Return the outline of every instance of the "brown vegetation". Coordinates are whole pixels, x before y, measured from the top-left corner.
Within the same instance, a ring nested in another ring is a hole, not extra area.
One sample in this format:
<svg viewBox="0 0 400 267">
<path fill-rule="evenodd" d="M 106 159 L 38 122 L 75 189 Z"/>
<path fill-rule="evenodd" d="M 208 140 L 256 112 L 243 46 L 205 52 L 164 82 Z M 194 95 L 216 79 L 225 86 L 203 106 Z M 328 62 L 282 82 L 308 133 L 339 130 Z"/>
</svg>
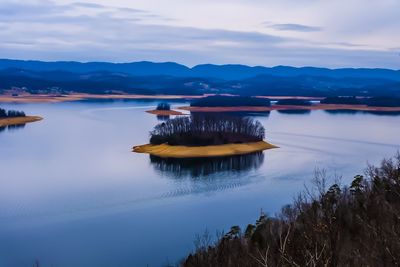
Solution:
<svg viewBox="0 0 400 267">
<path fill-rule="evenodd" d="M 400 266 L 400 153 L 392 159 L 384 160 L 379 167 L 369 167 L 366 172 L 366 176 L 357 175 L 349 187 L 341 187 L 336 183 L 327 189 L 325 172 L 317 172 L 314 189 L 304 191 L 291 205 L 285 206 L 277 217 L 269 217 L 262 213 L 255 225 L 249 224 L 244 232 L 237 226 L 232 227 L 228 233 L 220 237 L 216 243 L 212 246 L 210 237 L 207 233 L 196 240 L 196 252 L 188 256 L 182 265 L 186 267 L 205 266 L 245 267 L 276 266 Z"/>
</svg>

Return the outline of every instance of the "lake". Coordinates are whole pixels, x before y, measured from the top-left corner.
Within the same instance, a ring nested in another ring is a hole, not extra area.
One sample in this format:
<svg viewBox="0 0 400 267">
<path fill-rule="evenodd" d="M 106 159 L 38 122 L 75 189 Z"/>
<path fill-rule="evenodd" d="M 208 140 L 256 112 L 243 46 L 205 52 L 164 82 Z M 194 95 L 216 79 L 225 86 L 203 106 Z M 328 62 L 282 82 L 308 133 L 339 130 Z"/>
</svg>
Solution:
<svg viewBox="0 0 400 267">
<path fill-rule="evenodd" d="M 2 104 L 1 108 L 23 110 L 28 114 L 43 116 L 44 120 L 18 128 L 0 131 L 0 266 L 29 267 L 38 259 L 42 267 L 162 266 L 177 263 L 194 248 L 193 242 L 197 233 L 226 231 L 234 224 L 244 228 L 249 223 L 254 223 L 262 211 L 272 216 L 309 184 L 316 169 L 324 169 L 330 177 L 342 175 L 342 184 L 348 184 L 354 175 L 362 174 L 368 163 L 377 164 L 384 157 L 393 156 L 400 148 L 400 116 L 382 115 L 363 113 L 315 111 L 303 114 L 289 114 L 273 111 L 267 116 L 254 115 L 266 128 L 267 141 L 280 147 L 250 156 L 201 161 L 185 160 L 164 160 L 130 152 L 132 146 L 146 143 L 151 129 L 159 122 L 155 116 L 144 112 L 155 107 L 158 101 L 87 101 L 51 104 Z M 184 104 L 170 102 L 176 106 Z"/>
</svg>

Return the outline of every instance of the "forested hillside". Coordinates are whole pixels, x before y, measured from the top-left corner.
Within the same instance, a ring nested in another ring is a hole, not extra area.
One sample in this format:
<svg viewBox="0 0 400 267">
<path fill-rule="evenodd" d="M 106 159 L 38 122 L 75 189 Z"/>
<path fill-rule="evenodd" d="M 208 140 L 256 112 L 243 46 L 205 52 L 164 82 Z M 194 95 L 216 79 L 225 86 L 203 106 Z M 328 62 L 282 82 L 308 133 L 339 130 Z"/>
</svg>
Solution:
<svg viewBox="0 0 400 267">
<path fill-rule="evenodd" d="M 101 94 L 112 93 L 155 94 L 182 94 L 187 95 L 211 93 L 225 93 L 242 95 L 323 96 L 339 96 L 343 95 L 354 96 L 400 96 L 400 71 L 385 69 L 338 69 L 279 67 L 268 68 L 264 67 L 252 67 L 240 65 L 199 65 L 191 68 L 175 63 L 163 63 L 141 62 L 117 64 L 113 63 L 98 63 L 21 61 L 15 60 L 0 60 L 0 90 L 4 91 L 15 88 L 22 88 L 29 93 L 59 93 L 80 92 Z"/>
</svg>

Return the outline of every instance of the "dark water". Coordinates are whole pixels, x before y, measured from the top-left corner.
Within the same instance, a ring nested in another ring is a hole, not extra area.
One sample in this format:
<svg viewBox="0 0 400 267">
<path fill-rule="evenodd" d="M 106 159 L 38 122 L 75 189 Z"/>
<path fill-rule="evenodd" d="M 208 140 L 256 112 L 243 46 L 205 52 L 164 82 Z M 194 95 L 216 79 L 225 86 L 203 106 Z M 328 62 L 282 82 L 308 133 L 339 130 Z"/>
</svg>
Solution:
<svg viewBox="0 0 400 267">
<path fill-rule="evenodd" d="M 40 260 L 41 266 L 76 267 L 98 266 L 162 266 L 168 263 L 175 263 L 192 250 L 195 234 L 209 230 L 212 234 L 217 230 L 226 230 L 232 225 L 244 226 L 255 221 L 262 209 L 272 215 L 283 205 L 291 202 L 293 196 L 311 180 L 315 168 L 324 168 L 330 175 L 343 174 L 343 183 L 348 183 L 353 175 L 361 173 L 367 162 L 378 163 L 380 159 L 394 154 L 399 148 L 400 116 L 392 116 L 361 113 L 331 113 L 319 111 L 303 114 L 288 114 L 276 112 L 257 117 L 266 127 L 268 141 L 282 148 L 244 157 L 224 158 L 213 161 L 177 160 L 164 160 L 130 152 L 131 146 L 146 143 L 149 132 L 158 121 L 157 117 L 143 112 L 158 103 L 154 102 L 124 102 L 5 105 L 1 107 L 23 110 L 27 113 L 45 117 L 43 121 L 26 125 L 23 129 L 8 129 L 0 132 L 0 266 L 15 267 L 32 266 L 36 259 Z"/>
</svg>

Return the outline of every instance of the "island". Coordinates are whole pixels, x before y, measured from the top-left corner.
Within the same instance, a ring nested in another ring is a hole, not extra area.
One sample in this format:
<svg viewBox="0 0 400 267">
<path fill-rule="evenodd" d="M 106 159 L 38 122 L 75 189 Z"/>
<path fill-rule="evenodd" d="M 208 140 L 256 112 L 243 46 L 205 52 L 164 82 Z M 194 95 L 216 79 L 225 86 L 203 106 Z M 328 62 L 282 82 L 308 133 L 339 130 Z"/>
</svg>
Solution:
<svg viewBox="0 0 400 267">
<path fill-rule="evenodd" d="M 244 96 L 222 95 L 214 95 L 208 96 L 203 98 L 192 101 L 190 105 L 192 107 L 267 107 L 271 106 L 270 100 L 266 98 L 248 97 Z"/>
<path fill-rule="evenodd" d="M 26 115 L 23 111 L 7 110 L 0 108 L 0 127 L 3 127 L 17 125 L 22 125 L 28 123 L 42 120 L 42 118 L 38 116 L 26 116 Z"/>
<path fill-rule="evenodd" d="M 158 104 L 155 110 L 149 110 L 145 112 L 159 116 L 163 116 L 178 115 L 183 115 L 185 114 L 179 111 L 171 110 L 170 104 L 165 102 L 162 102 Z"/>
<path fill-rule="evenodd" d="M 353 97 L 339 96 L 337 97 L 327 97 L 319 102 L 322 104 L 331 104 L 354 105 L 365 105 L 371 107 L 400 107 L 400 98 L 398 97 L 387 97 L 387 96 L 369 97 L 367 98 L 351 96 Z"/>
<path fill-rule="evenodd" d="M 331 97 L 327 97 L 321 100 L 320 103 L 322 104 L 341 105 L 362 105 L 364 104 L 362 99 L 354 96 L 335 96 Z"/>
<path fill-rule="evenodd" d="M 264 141 L 265 135 L 265 130 L 261 123 L 250 118 L 246 117 L 213 116 L 200 114 L 187 117 L 178 117 L 159 124 L 151 132 L 150 143 L 143 145 L 133 147 L 133 152 L 144 153 L 164 158 L 189 158 L 218 157 L 248 154 L 278 147 Z"/>
<path fill-rule="evenodd" d="M 289 98 L 287 99 L 281 99 L 276 102 L 276 105 L 280 105 L 299 106 L 312 106 L 312 102 L 310 100 L 302 99 L 293 98 Z"/>
</svg>

